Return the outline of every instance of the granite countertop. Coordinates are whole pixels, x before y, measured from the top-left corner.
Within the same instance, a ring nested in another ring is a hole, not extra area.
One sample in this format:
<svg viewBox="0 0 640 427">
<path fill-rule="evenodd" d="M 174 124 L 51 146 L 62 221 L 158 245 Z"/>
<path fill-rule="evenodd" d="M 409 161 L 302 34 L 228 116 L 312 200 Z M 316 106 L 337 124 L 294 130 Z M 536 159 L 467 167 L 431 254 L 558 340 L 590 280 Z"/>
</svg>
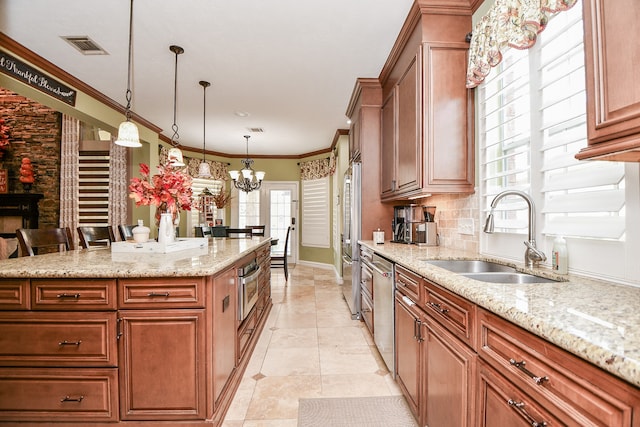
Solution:
<svg viewBox="0 0 640 427">
<path fill-rule="evenodd" d="M 636 386 L 640 386 L 640 288 L 571 275 L 556 275 L 548 268 L 526 269 L 523 263 L 511 263 L 473 253 L 443 248 L 389 243 L 379 245 L 369 241 L 360 241 L 362 245 L 459 295 L 599 367 L 623 379 Z M 524 284 L 504 284 L 480 282 L 459 275 L 429 264 L 425 261 L 432 259 L 478 259 L 497 262 L 515 267 L 518 271 L 561 280 L 561 282 Z"/>
<path fill-rule="evenodd" d="M 248 239 L 209 238 L 208 247 L 199 249 L 189 249 L 168 253 L 116 253 L 105 247 L 99 247 L 35 256 L 0 260 L 0 278 L 116 278 L 139 277 L 172 277 L 205 276 L 214 274 L 233 264 L 237 260 L 269 241 L 270 237 L 255 237 Z"/>
</svg>

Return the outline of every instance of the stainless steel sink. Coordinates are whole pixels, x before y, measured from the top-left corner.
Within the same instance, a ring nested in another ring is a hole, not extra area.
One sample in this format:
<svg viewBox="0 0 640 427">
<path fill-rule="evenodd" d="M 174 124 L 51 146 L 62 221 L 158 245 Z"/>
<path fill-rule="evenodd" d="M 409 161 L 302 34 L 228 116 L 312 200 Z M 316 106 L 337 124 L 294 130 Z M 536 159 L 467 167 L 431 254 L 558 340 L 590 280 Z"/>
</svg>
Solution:
<svg viewBox="0 0 640 427">
<path fill-rule="evenodd" d="M 474 273 L 463 273 L 459 275 L 479 281 L 495 283 L 515 284 L 538 283 L 542 283 L 557 282 L 557 280 L 550 279 L 524 273 L 512 272 L 478 272 Z"/>
<path fill-rule="evenodd" d="M 456 273 L 473 273 L 496 272 L 506 272 L 515 273 L 515 269 L 511 267 L 493 262 L 478 260 L 426 260 L 427 263 Z"/>
</svg>

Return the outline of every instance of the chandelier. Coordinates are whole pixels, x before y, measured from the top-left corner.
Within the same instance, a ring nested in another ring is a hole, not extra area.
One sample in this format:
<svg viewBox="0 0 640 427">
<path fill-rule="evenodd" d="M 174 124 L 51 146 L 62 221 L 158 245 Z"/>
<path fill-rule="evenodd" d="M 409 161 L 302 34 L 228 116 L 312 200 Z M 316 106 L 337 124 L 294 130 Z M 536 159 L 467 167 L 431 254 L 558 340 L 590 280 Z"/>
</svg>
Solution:
<svg viewBox="0 0 640 427">
<path fill-rule="evenodd" d="M 176 121 L 177 85 L 178 55 L 184 53 L 184 49 L 180 46 L 172 45 L 169 48 L 175 55 L 174 90 L 173 122 L 172 126 L 173 134 L 171 138 L 171 142 L 172 148 L 169 149 L 168 154 L 168 160 L 170 165 L 174 167 L 180 167 L 185 166 L 182 151 L 178 148 L 179 144 L 178 140 L 179 136 L 178 131 L 178 127 Z"/>
<path fill-rule="evenodd" d="M 203 178 L 211 178 L 212 175 L 210 165 L 206 161 L 205 157 L 206 141 L 206 88 L 210 86 L 210 83 L 206 81 L 199 81 L 199 83 L 203 88 L 203 153 L 203 159 L 199 166 L 199 170 L 198 177 Z"/>
<path fill-rule="evenodd" d="M 248 141 L 251 136 L 245 135 L 246 143 L 246 149 L 247 157 L 240 162 L 245 166 L 241 171 L 234 170 L 228 171 L 236 188 L 247 193 L 260 188 L 262 181 L 265 176 L 265 172 L 259 171 L 254 172 L 251 166 L 255 162 L 249 158 L 248 149 Z M 243 177 L 239 177 L 241 173 Z"/>
<path fill-rule="evenodd" d="M 130 1 L 129 34 L 128 57 L 128 71 L 126 97 L 127 104 L 125 110 L 125 121 L 119 125 L 118 134 L 115 144 L 126 147 L 141 147 L 142 145 L 139 140 L 139 134 L 137 126 L 131 121 L 131 106 L 132 92 L 130 88 L 131 86 L 131 81 L 132 43 L 132 33 L 133 11 L 133 0 Z"/>
</svg>

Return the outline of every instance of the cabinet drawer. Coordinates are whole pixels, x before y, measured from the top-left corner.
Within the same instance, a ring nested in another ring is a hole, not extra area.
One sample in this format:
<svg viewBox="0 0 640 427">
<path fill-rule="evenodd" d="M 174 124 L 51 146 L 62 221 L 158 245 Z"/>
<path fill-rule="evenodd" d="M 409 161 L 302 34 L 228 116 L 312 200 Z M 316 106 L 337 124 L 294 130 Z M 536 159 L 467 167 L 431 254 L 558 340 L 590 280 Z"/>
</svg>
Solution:
<svg viewBox="0 0 640 427">
<path fill-rule="evenodd" d="M 117 366 L 116 319 L 116 312 L 82 312 L 67 313 L 45 312 L 0 312 L 0 364 L 7 366 Z"/>
<path fill-rule="evenodd" d="M 203 308 L 205 300 L 204 293 L 205 293 L 204 278 L 169 278 L 161 280 L 157 279 L 124 279 L 119 281 L 119 307 L 128 309 L 137 308 Z"/>
<path fill-rule="evenodd" d="M 32 279 L 31 284 L 32 310 L 103 310 L 116 309 L 116 281 L 112 279 L 103 280 L 99 279 Z"/>
<path fill-rule="evenodd" d="M 118 421 L 118 393 L 117 368 L 99 369 L 5 368 L 0 368 L 0 419 L 7 421 L 30 421 L 51 422 L 51 420 L 88 423 L 93 422 L 111 422 Z"/>
<path fill-rule="evenodd" d="M 418 275 L 408 270 L 397 264 L 396 263 L 395 274 L 395 286 L 398 291 L 408 296 L 415 301 L 419 301 L 420 285 L 423 279 Z"/>
<path fill-rule="evenodd" d="M 505 375 L 508 379 L 540 400 L 546 400 L 552 404 L 564 408 L 570 408 L 574 418 L 580 420 L 579 426 L 632 426 L 632 410 L 640 405 L 640 390 L 524 330 L 484 310 L 479 310 L 479 355 L 497 370 Z"/>
<path fill-rule="evenodd" d="M 237 352 L 239 362 L 243 358 L 245 353 L 247 350 L 257 326 L 257 310 L 253 310 L 245 319 L 241 325 L 238 330 L 238 335 L 237 339 L 238 343 L 238 352 Z"/>
<path fill-rule="evenodd" d="M 374 313 L 374 308 L 372 300 L 368 293 L 363 289 L 361 293 L 361 311 L 364 322 L 373 336 L 374 330 L 374 323 L 373 319 Z"/>
<path fill-rule="evenodd" d="M 29 279 L 0 279 L 0 310 L 28 310 L 30 301 L 29 294 Z"/>
<path fill-rule="evenodd" d="M 425 280 L 424 291 L 424 302 L 420 305 L 430 316 L 457 337 L 471 347 L 475 349 L 476 339 L 475 333 L 476 313 L 476 305 L 447 291 L 436 285 Z"/>
</svg>

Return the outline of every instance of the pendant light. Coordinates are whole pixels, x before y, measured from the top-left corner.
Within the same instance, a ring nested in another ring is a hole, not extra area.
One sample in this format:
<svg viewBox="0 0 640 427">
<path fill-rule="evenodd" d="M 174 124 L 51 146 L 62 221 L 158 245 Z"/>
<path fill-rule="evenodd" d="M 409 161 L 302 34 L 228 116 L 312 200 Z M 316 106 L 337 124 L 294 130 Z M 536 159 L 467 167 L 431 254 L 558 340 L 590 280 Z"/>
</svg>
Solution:
<svg viewBox="0 0 640 427">
<path fill-rule="evenodd" d="M 172 148 L 169 149 L 168 154 L 168 161 L 171 166 L 176 167 L 181 167 L 185 165 L 184 163 L 182 151 L 178 148 L 179 144 L 178 139 L 179 139 L 178 128 L 176 121 L 177 97 L 177 75 L 178 55 L 184 53 L 184 49 L 180 46 L 172 45 L 169 48 L 175 55 L 174 90 L 173 124 L 172 125 L 173 134 L 171 138 L 171 142 Z"/>
<path fill-rule="evenodd" d="M 131 121 L 131 105 L 132 93 L 130 88 L 131 84 L 132 43 L 132 33 L 133 11 L 133 0 L 131 0 L 130 4 L 128 54 L 128 68 L 127 83 L 126 98 L 127 104 L 125 110 L 125 121 L 119 125 L 118 134 L 115 144 L 127 147 L 141 147 L 142 145 L 139 139 L 139 134 L 137 126 Z"/>
<path fill-rule="evenodd" d="M 211 172 L 210 165 L 206 161 L 205 157 L 206 141 L 206 90 L 210 85 L 210 83 L 206 81 L 199 81 L 199 83 L 203 88 L 203 159 L 199 166 L 199 171 L 198 176 L 201 178 L 211 178 Z"/>
<path fill-rule="evenodd" d="M 246 143 L 246 151 L 247 155 L 246 159 L 242 159 L 241 162 L 245 167 L 240 171 L 235 170 L 229 171 L 231 177 L 236 188 L 247 193 L 260 188 L 261 187 L 261 183 L 265 176 L 265 172 L 259 171 L 254 172 L 251 166 L 255 162 L 249 158 L 248 147 L 249 135 L 245 135 Z M 242 178 L 240 178 L 240 174 L 242 174 Z"/>
</svg>

